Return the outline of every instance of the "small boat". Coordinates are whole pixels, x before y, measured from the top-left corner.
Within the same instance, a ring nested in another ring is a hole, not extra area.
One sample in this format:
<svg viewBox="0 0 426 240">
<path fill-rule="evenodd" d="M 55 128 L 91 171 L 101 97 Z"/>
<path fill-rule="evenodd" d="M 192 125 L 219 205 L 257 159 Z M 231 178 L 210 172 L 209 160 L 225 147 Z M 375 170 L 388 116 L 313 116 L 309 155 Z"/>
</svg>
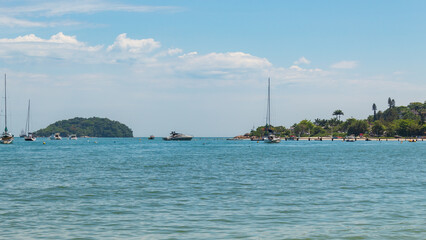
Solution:
<svg viewBox="0 0 426 240">
<path fill-rule="evenodd" d="M 348 139 L 347 137 L 345 141 L 348 142 L 355 142 L 355 137 L 351 136 L 348 137 Z"/>
<path fill-rule="evenodd" d="M 62 140 L 61 135 L 60 137 L 60 133 L 54 133 L 56 134 L 52 134 L 50 137 L 50 140 Z"/>
<path fill-rule="evenodd" d="M 163 140 L 168 141 L 179 140 L 184 141 L 188 141 L 192 140 L 193 136 L 187 135 L 181 133 L 177 133 L 174 131 L 172 131 L 168 137 L 164 137 Z"/>
<path fill-rule="evenodd" d="M 7 123 L 7 105 L 6 103 L 7 99 L 6 94 L 6 73 L 5 75 L 5 129 L 1 136 L 0 141 L 1 144 L 9 144 L 13 143 L 14 137 L 11 133 L 8 132 Z"/>
<path fill-rule="evenodd" d="M 27 141 L 36 141 L 36 137 L 32 134 L 34 133 L 29 132 L 27 136 L 24 137 L 24 140 Z"/>
<path fill-rule="evenodd" d="M 29 132 L 30 126 L 30 101 L 29 99 L 28 106 L 27 118 L 26 125 L 24 139 L 26 141 L 35 141 L 36 139 L 36 137 L 32 134 L 34 133 Z"/>
<path fill-rule="evenodd" d="M 7 132 L 6 133 L 7 129 L 6 129 L 4 133 L 2 135 L 0 141 L 1 144 L 9 144 L 13 143 L 14 137 L 13 135 Z"/>
<path fill-rule="evenodd" d="M 153 135 L 151 135 L 147 138 L 150 140 L 156 139 L 155 138 L 155 136 Z"/>
<path fill-rule="evenodd" d="M 280 143 L 281 139 L 273 134 L 273 132 L 271 128 L 270 130 L 271 125 L 270 124 L 270 86 L 270 78 L 268 78 L 268 94 L 267 111 L 266 124 L 265 128 L 266 130 L 267 136 L 264 137 L 264 142 L 267 143 Z"/>
<path fill-rule="evenodd" d="M 76 134 L 72 134 L 69 136 L 69 140 L 77 140 L 78 139 Z"/>
<path fill-rule="evenodd" d="M 24 138 L 26 135 L 25 131 L 23 130 L 25 129 L 22 129 L 20 135 L 19 136 L 20 138 Z"/>
<path fill-rule="evenodd" d="M 278 137 L 277 137 L 273 134 L 269 134 L 268 136 L 264 138 L 264 142 L 267 143 L 280 143 L 281 139 Z"/>
</svg>

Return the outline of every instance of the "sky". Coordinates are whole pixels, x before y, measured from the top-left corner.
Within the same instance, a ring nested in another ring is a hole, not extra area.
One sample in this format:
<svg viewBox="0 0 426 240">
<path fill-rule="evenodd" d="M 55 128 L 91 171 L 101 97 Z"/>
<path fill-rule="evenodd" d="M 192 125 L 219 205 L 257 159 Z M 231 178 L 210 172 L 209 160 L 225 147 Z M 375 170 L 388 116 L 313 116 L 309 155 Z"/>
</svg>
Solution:
<svg viewBox="0 0 426 240">
<path fill-rule="evenodd" d="M 159 0 L 151 1 L 99 0 L 55 1 L 31 0 L 0 0 L 0 73 L 7 74 L 8 129 L 17 136 L 25 126 L 28 102 L 31 98 L 31 131 L 43 128 L 56 121 L 78 117 L 104 117 L 124 123 L 132 129 L 135 136 L 167 136 L 171 130 L 202 137 L 234 136 L 248 132 L 254 127 L 265 124 L 267 103 L 267 80 L 271 78 L 271 124 L 289 127 L 304 119 L 331 119 L 333 110 L 340 109 L 344 112 L 343 120 L 352 117 L 364 119 L 372 113 L 372 103 L 376 104 L 379 110 L 386 110 L 388 96 L 395 100 L 397 106 L 426 101 L 426 71 L 425 67 L 426 47 L 426 1 L 404 0 L 349 1 L 333 0 L 326 1 L 246 0 Z M 4 117 L 4 98 L 1 99 L 1 113 Z M 5 88 L 0 84 L 1 96 Z"/>
</svg>

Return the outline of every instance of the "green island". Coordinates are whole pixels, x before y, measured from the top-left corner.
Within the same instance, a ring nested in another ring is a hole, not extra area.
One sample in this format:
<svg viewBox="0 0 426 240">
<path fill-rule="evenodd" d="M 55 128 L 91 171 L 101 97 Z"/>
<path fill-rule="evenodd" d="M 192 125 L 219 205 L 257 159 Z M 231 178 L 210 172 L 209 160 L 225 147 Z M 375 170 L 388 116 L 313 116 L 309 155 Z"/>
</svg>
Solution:
<svg viewBox="0 0 426 240">
<path fill-rule="evenodd" d="M 377 111 L 376 104 L 372 104 L 372 108 L 373 114 L 364 119 L 360 119 L 350 118 L 345 121 L 340 120 L 340 116 L 344 115 L 343 111 L 339 109 L 334 111 L 330 119 L 321 119 L 317 118 L 313 122 L 306 119 L 294 124 L 289 129 L 282 126 L 268 126 L 275 135 L 282 137 L 338 137 L 357 136 L 380 138 L 420 137 L 426 135 L 426 100 L 424 103 L 418 102 L 413 102 L 406 106 L 395 106 L 395 99 L 388 98 L 388 108 L 383 111 Z M 266 126 L 261 126 L 244 135 L 236 136 L 235 139 L 240 139 L 249 138 L 256 139 L 268 134 L 265 132 Z"/>
<path fill-rule="evenodd" d="M 50 125 L 43 129 L 38 130 L 34 134 L 40 137 L 47 137 L 55 133 L 60 133 L 61 136 L 68 136 L 75 133 L 78 137 L 86 136 L 91 137 L 133 137 L 133 133 L 131 129 L 124 124 L 120 123 L 121 122 L 111 120 L 107 118 L 101 118 L 97 117 L 85 118 L 78 117 L 71 119 L 58 121 Z"/>
</svg>

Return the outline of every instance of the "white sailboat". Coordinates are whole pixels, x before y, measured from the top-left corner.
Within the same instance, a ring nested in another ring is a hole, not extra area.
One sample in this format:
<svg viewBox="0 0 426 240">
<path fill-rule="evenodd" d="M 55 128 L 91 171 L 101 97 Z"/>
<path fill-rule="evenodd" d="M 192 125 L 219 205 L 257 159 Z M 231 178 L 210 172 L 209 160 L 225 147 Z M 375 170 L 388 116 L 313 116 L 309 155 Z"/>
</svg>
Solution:
<svg viewBox="0 0 426 240">
<path fill-rule="evenodd" d="M 267 143 L 278 143 L 282 140 L 280 138 L 274 135 L 272 129 L 271 130 L 270 117 L 271 112 L 270 109 L 270 78 L 268 78 L 268 95 L 267 108 L 266 125 L 265 130 L 266 128 L 266 134 L 267 134 L 264 138 L 264 142 Z"/>
<path fill-rule="evenodd" d="M 7 104 L 6 87 L 6 73 L 5 75 L 5 129 L 1 136 L 0 141 L 1 144 L 9 144 L 13 143 L 14 137 L 11 133 L 8 132 L 7 123 Z"/>
<path fill-rule="evenodd" d="M 36 137 L 32 134 L 34 133 L 29 132 L 30 130 L 30 101 L 29 99 L 28 106 L 27 119 L 26 124 L 24 140 L 27 141 L 35 141 L 36 139 Z"/>
</svg>

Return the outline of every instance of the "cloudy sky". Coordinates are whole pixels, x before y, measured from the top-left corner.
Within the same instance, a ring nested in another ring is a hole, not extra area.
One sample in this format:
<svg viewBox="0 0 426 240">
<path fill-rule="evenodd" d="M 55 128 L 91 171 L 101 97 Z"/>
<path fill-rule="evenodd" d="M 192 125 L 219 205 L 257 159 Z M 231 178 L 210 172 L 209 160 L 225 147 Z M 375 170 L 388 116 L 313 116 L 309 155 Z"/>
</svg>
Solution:
<svg viewBox="0 0 426 240">
<path fill-rule="evenodd" d="M 303 119 L 330 118 L 333 110 L 342 109 L 346 117 L 366 118 L 371 112 L 373 102 L 382 110 L 386 108 L 388 96 L 396 100 L 396 106 L 426 100 L 426 71 L 425 67 L 426 45 L 426 1 L 339 1 L 225 0 L 138 1 L 110 0 L 53 1 L 33 0 L 22 1 L 0 0 L 0 73 L 7 73 L 9 129 L 17 135 L 25 125 L 28 98 L 32 104 L 32 130 L 36 130 L 56 121 L 76 117 L 107 117 L 124 123 L 133 129 L 135 136 L 166 136 L 172 130 L 200 136 L 232 136 L 247 132 L 254 126 L 264 125 L 266 112 L 267 78 L 272 78 L 272 124 L 288 126 Z M 2 116 L 4 110 L 2 98 Z"/>
</svg>

